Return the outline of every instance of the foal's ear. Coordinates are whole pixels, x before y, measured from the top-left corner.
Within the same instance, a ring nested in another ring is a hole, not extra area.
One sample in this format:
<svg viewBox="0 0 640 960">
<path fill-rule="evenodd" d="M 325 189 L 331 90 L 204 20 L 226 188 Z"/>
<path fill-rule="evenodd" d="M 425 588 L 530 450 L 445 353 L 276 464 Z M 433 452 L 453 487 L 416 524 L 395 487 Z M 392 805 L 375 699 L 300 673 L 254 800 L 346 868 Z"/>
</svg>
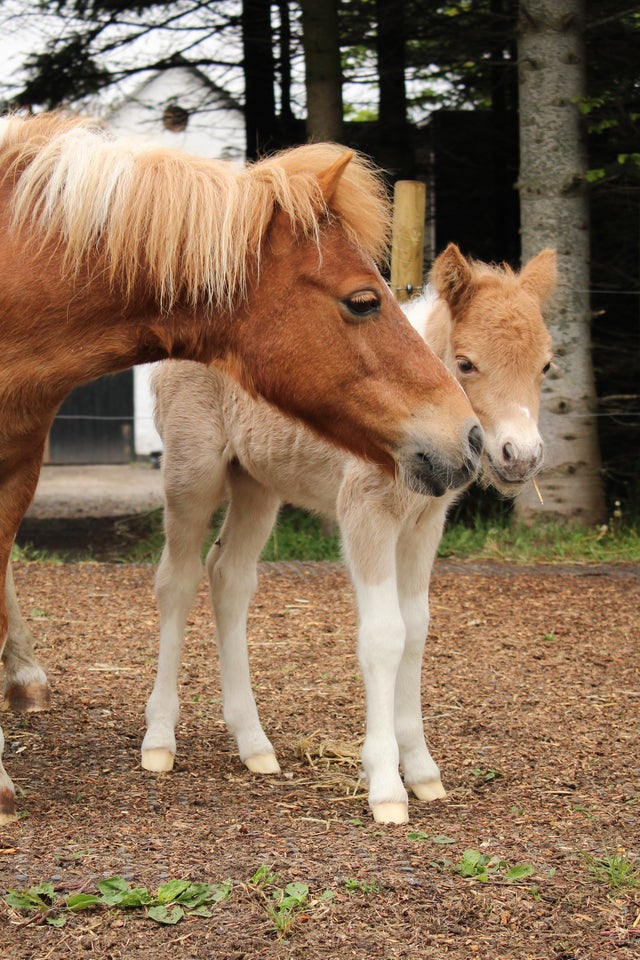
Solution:
<svg viewBox="0 0 640 960">
<path fill-rule="evenodd" d="M 543 305 L 555 288 L 557 281 L 556 251 L 552 249 L 544 249 L 529 261 L 522 269 L 519 276 L 521 285 L 539 300 L 540 304 Z"/>
<path fill-rule="evenodd" d="M 338 159 L 322 172 L 317 175 L 317 179 L 319 183 L 322 195 L 326 203 L 330 201 L 334 193 L 340 179 L 347 165 L 354 158 L 354 151 L 346 149 Z"/>
<path fill-rule="evenodd" d="M 440 298 L 446 301 L 451 308 L 458 307 L 473 295 L 475 288 L 475 282 L 472 268 L 455 243 L 449 243 L 445 250 L 438 256 L 433 265 L 430 278 L 432 284 Z"/>
</svg>

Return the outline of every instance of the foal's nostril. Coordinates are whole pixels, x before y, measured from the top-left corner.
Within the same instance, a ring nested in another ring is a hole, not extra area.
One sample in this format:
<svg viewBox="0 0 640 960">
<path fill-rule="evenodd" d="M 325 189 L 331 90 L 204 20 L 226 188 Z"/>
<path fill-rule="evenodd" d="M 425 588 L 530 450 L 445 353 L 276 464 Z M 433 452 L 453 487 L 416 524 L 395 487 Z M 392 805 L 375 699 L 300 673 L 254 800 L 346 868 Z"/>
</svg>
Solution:
<svg viewBox="0 0 640 960">
<path fill-rule="evenodd" d="M 478 425 L 474 425 L 469 432 L 469 445 L 473 454 L 478 458 L 482 452 L 484 445 L 484 436 L 482 430 Z"/>
<path fill-rule="evenodd" d="M 510 463 L 515 457 L 515 452 L 511 442 L 506 442 L 503 447 L 503 456 L 505 463 Z"/>
</svg>

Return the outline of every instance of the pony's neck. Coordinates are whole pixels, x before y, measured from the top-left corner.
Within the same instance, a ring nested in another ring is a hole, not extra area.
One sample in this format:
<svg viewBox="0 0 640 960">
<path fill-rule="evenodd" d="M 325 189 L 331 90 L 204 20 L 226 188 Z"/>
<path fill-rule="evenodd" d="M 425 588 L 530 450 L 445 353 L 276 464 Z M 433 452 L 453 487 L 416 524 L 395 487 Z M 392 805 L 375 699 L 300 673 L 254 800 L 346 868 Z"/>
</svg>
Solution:
<svg viewBox="0 0 640 960">
<path fill-rule="evenodd" d="M 455 372 L 455 360 L 452 342 L 452 317 L 447 303 L 439 297 L 433 287 L 427 286 L 421 297 L 403 305 L 403 310 L 410 323 L 434 352 L 445 364 L 451 372 Z"/>
</svg>

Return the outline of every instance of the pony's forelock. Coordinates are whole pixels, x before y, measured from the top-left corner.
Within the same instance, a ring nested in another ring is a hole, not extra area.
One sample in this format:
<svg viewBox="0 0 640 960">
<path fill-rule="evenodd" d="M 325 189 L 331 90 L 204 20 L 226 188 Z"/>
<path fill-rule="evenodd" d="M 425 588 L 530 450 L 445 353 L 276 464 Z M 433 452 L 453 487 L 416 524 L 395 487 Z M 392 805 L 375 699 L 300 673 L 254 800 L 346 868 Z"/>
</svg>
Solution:
<svg viewBox="0 0 640 960">
<path fill-rule="evenodd" d="M 389 246 L 390 208 L 383 180 L 366 159 L 357 155 L 348 163 L 328 201 L 324 198 L 317 178 L 345 149 L 335 144 L 313 144 L 287 150 L 243 168 L 158 147 L 139 139 L 114 139 L 93 120 L 46 113 L 35 117 L 6 119 L 0 128 L 0 154 L 5 182 L 13 180 L 13 226 L 21 231 L 28 227 L 42 246 L 54 242 L 64 244 L 66 268 L 77 271 L 90 257 L 102 257 L 108 277 L 130 295 L 143 280 L 166 310 L 179 301 L 232 307 L 246 291 L 250 271 L 259 265 L 261 243 L 277 210 L 289 217 L 292 231 L 320 243 L 322 224 L 328 218 L 339 223 L 349 241 L 380 262 Z"/>
</svg>

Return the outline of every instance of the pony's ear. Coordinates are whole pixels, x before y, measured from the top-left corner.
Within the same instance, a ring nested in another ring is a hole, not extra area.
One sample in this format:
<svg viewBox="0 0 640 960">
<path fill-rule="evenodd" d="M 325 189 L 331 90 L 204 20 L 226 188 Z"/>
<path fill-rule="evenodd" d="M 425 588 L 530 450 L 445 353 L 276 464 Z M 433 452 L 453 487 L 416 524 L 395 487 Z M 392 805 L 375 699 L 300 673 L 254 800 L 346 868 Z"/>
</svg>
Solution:
<svg viewBox="0 0 640 960">
<path fill-rule="evenodd" d="M 552 249 L 544 249 L 529 261 L 521 270 L 519 277 L 521 285 L 537 298 L 542 306 L 556 287 L 557 280 L 556 251 Z"/>
<path fill-rule="evenodd" d="M 339 181 L 346 167 L 354 156 L 354 151 L 346 149 L 338 159 L 322 172 L 317 175 L 317 177 L 325 204 L 331 200 Z"/>
<path fill-rule="evenodd" d="M 472 268 L 455 243 L 449 243 L 445 250 L 437 258 L 433 265 L 430 280 L 438 295 L 442 299 L 453 309 L 458 308 L 473 295 L 475 288 L 475 282 Z"/>
</svg>

